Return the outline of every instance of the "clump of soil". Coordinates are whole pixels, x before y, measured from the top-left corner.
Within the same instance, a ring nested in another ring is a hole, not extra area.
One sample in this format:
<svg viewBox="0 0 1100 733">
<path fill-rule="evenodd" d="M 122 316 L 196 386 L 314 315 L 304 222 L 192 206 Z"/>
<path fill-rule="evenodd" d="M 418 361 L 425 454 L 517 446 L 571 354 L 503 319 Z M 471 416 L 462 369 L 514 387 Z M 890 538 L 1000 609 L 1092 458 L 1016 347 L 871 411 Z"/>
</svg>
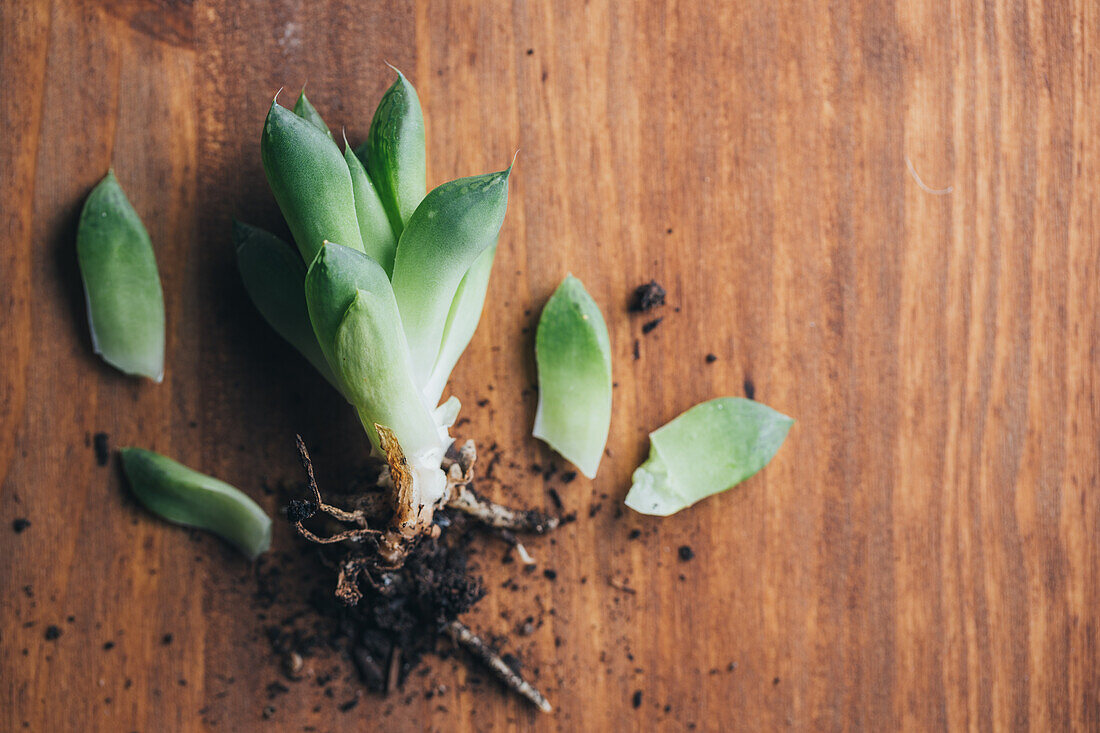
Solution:
<svg viewBox="0 0 1100 733">
<path fill-rule="evenodd" d="M 376 574 L 362 574 L 357 582 L 362 598 L 352 606 L 343 602 L 333 593 L 337 583 L 336 564 L 352 559 L 357 552 L 333 544 L 316 550 L 318 577 L 309 601 L 315 624 L 298 616 L 267 630 L 273 649 L 285 659 L 308 657 L 321 648 L 336 650 L 351 661 L 364 685 L 373 692 L 388 692 L 401 685 L 426 654 L 434 652 L 449 623 L 468 611 L 486 594 L 480 578 L 470 574 L 468 548 L 471 538 L 465 518 L 449 516 L 445 511 L 438 519 L 451 526 L 437 538 L 423 537 L 412 549 L 401 568 Z M 373 549 L 367 545 L 361 551 L 364 556 Z M 314 546 L 303 544 L 307 552 L 313 552 Z"/>
<path fill-rule="evenodd" d="M 110 457 L 109 436 L 106 432 L 97 432 L 93 438 L 93 447 L 97 465 L 102 467 L 108 465 Z"/>
<path fill-rule="evenodd" d="M 665 289 L 654 280 L 651 281 L 636 288 L 633 299 L 630 305 L 629 309 L 634 312 L 644 313 L 665 304 L 666 293 Z"/>
</svg>

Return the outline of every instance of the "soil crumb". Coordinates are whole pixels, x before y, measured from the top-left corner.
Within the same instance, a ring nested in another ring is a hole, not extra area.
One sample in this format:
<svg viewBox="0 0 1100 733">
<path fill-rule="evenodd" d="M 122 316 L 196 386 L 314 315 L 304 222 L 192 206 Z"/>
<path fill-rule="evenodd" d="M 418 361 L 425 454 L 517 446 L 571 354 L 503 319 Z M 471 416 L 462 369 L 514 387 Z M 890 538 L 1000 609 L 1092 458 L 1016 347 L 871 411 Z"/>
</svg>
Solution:
<svg viewBox="0 0 1100 733">
<path fill-rule="evenodd" d="M 663 317 L 659 317 L 643 324 L 642 329 L 642 334 L 648 334 L 657 328 L 663 320 Z"/>
<path fill-rule="evenodd" d="M 12 523 L 12 529 L 17 534 L 21 533 L 31 526 L 31 522 L 25 518 L 15 518 Z"/>
<path fill-rule="evenodd" d="M 705 357 L 705 362 L 709 364 L 716 362 L 718 357 L 712 353 L 708 353 Z"/>
<path fill-rule="evenodd" d="M 687 545 L 683 545 L 678 548 L 678 554 L 680 561 L 687 562 L 691 560 L 695 557 L 695 553 L 691 547 Z"/>
<path fill-rule="evenodd" d="M 643 694 L 641 690 L 637 690 L 633 693 L 632 700 L 632 704 L 633 708 L 637 709 L 641 707 L 642 702 Z"/>
<path fill-rule="evenodd" d="M 666 294 L 666 290 L 653 279 L 649 283 L 638 286 L 635 290 L 633 298 L 629 307 L 629 311 L 643 313 L 665 304 Z"/>
<path fill-rule="evenodd" d="M 50 624 L 45 631 L 44 638 L 48 641 L 53 641 L 59 638 L 62 634 L 61 628 L 56 625 Z"/>
<path fill-rule="evenodd" d="M 106 466 L 109 462 L 110 455 L 109 442 L 109 435 L 104 432 L 97 432 L 93 438 L 93 447 L 97 466 Z"/>
</svg>

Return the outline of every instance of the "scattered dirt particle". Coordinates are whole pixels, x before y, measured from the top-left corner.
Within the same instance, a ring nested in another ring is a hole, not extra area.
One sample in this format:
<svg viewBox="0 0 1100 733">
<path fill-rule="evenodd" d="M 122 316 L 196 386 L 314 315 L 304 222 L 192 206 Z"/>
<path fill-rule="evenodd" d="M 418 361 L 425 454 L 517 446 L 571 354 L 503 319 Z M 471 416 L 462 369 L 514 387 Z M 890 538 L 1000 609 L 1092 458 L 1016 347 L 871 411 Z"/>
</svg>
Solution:
<svg viewBox="0 0 1100 733">
<path fill-rule="evenodd" d="M 718 357 L 712 353 L 708 353 L 705 357 L 705 362 L 709 364 L 716 362 Z"/>
<path fill-rule="evenodd" d="M 633 360 L 640 360 L 640 339 L 635 339 L 633 343 Z"/>
<path fill-rule="evenodd" d="M 678 548 L 678 556 L 681 561 L 686 562 L 692 560 L 695 556 L 693 549 L 687 545 L 683 545 Z"/>
<path fill-rule="evenodd" d="M 27 518 L 15 518 L 12 523 L 12 528 L 15 533 L 21 533 L 29 527 L 31 523 Z"/>
<path fill-rule="evenodd" d="M 638 286 L 635 290 L 633 299 L 628 309 L 633 312 L 647 312 L 657 307 L 665 304 L 666 292 L 655 280 L 651 280 L 649 283 Z"/>
<path fill-rule="evenodd" d="M 161 643 L 164 645 L 169 645 L 173 642 L 173 638 L 174 638 L 172 633 L 167 633 L 162 636 Z"/>
<path fill-rule="evenodd" d="M 526 55 L 533 55 L 535 52 L 533 48 L 530 48 L 526 50 Z"/>
<path fill-rule="evenodd" d="M 559 493 L 555 488 L 551 488 L 548 490 L 548 494 L 552 503 L 554 504 L 556 510 L 559 512 L 563 509 L 563 503 Z"/>
<path fill-rule="evenodd" d="M 747 378 L 744 381 L 743 386 L 744 392 L 746 397 L 751 400 L 754 399 L 755 392 L 755 388 L 754 384 L 751 379 Z"/>
<path fill-rule="evenodd" d="M 61 628 L 56 625 L 51 624 L 45 629 L 44 638 L 48 641 L 53 641 L 59 638 L 62 634 Z"/>
<path fill-rule="evenodd" d="M 293 524 L 304 521 L 312 517 L 316 514 L 318 507 L 313 501 L 306 499 L 293 499 L 287 504 L 286 511 L 287 519 Z"/>
<path fill-rule="evenodd" d="M 276 709 L 273 705 L 268 705 L 263 708 L 262 713 L 262 718 L 265 720 L 269 720 L 273 718 L 276 713 Z"/>
<path fill-rule="evenodd" d="M 629 540 L 633 540 L 637 539 L 641 536 L 642 532 L 640 529 L 634 529 L 629 532 L 628 537 Z"/>
<path fill-rule="evenodd" d="M 285 693 L 289 692 L 289 688 L 280 682 L 276 681 L 268 684 L 265 689 L 268 699 L 273 699 Z"/>
<path fill-rule="evenodd" d="M 103 644 L 103 648 L 105 651 L 109 651 L 115 647 L 115 643 L 112 641 L 108 641 Z"/>
<path fill-rule="evenodd" d="M 357 696 L 339 705 L 338 709 L 343 713 L 347 713 L 359 705 L 361 699 Z"/>
<path fill-rule="evenodd" d="M 663 320 L 663 317 L 659 317 L 643 324 L 642 329 L 642 334 L 648 334 L 658 327 Z"/>
<path fill-rule="evenodd" d="M 642 702 L 643 694 L 641 690 L 637 690 L 633 693 L 632 700 L 632 704 L 633 708 L 637 709 L 641 707 Z"/>
<path fill-rule="evenodd" d="M 546 579 L 553 581 L 557 579 L 557 571 L 552 569 L 548 568 L 543 570 L 543 574 Z"/>
<path fill-rule="evenodd" d="M 778 677 L 774 677 L 773 682 L 772 680 L 773 686 L 781 684 L 780 683 L 780 677 L 776 676 Z"/>
<path fill-rule="evenodd" d="M 97 432 L 93 438 L 93 446 L 96 462 L 98 466 L 107 466 L 110 457 L 109 440 L 109 435 L 104 432 Z"/>
<path fill-rule="evenodd" d="M 562 482 L 566 484 L 570 483 L 577 478 L 577 472 L 573 471 L 566 471 L 562 473 L 561 478 Z"/>
</svg>

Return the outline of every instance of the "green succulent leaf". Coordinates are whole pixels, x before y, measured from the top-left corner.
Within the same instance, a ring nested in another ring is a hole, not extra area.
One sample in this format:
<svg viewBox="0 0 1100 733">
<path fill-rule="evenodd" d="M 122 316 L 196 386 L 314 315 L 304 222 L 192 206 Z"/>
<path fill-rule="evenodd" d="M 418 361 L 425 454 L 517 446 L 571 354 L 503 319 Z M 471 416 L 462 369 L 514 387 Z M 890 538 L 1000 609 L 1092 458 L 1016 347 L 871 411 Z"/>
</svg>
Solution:
<svg viewBox="0 0 1100 733">
<path fill-rule="evenodd" d="M 333 349 L 336 333 L 348 309 L 360 290 L 384 295 L 388 299 L 393 300 L 392 289 L 384 271 L 379 264 L 359 251 L 335 243 L 325 242 L 307 271 L 304 286 L 304 293 L 311 324 L 322 352 L 336 373 Z M 396 326 L 400 329 L 400 317 L 395 306 L 391 315 Z M 401 366 L 406 372 L 410 368 L 406 364 Z"/>
<path fill-rule="evenodd" d="M 356 211 L 363 244 L 363 251 L 382 266 L 388 275 L 392 273 L 397 242 L 378 192 L 360 161 L 349 147 L 345 147 L 344 155 L 352 180 Z"/>
<path fill-rule="evenodd" d="M 155 452 L 138 448 L 123 448 L 120 452 L 123 466 L 134 494 L 147 509 L 166 520 L 177 524 L 195 527 L 213 532 L 231 543 L 250 559 L 254 559 L 270 547 L 272 522 L 265 512 L 250 498 L 238 489 L 222 481 L 198 472 Z"/>
<path fill-rule="evenodd" d="M 340 389 L 339 382 L 334 376 L 318 344 L 309 316 L 304 293 L 306 268 L 297 253 L 281 239 L 259 228 L 234 220 L 233 236 L 237 252 L 238 266 L 245 288 L 257 309 L 273 329 L 300 352 L 330 383 Z"/>
<path fill-rule="evenodd" d="M 424 388 L 429 404 L 438 404 L 452 371 L 471 340 L 478 326 L 482 312 L 497 248 L 495 244 L 480 255 L 461 280 L 452 302 L 442 336 L 442 340 L 436 362 Z"/>
<path fill-rule="evenodd" d="M 347 164 L 335 142 L 314 124 L 273 102 L 266 120 L 261 140 L 261 155 L 269 184 L 305 261 L 311 262 L 324 241 L 335 242 L 360 251 L 362 247 L 351 177 Z"/>
<path fill-rule="evenodd" d="M 550 298 L 541 314 L 536 335 L 536 358 L 538 371 L 539 399 L 533 433 L 574 464 L 587 478 L 595 477 L 604 450 L 610 426 L 612 395 L 611 353 L 608 332 L 600 310 L 579 279 L 569 274 Z"/>
<path fill-rule="evenodd" d="M 430 409 L 413 380 L 408 345 L 401 326 L 401 319 L 390 283 L 380 265 L 362 253 L 327 242 L 307 272 L 305 286 L 306 301 L 315 334 L 348 399 L 356 407 L 375 448 L 379 447 L 375 423 L 390 427 L 406 454 L 413 454 L 426 447 L 439 448 L 441 438 Z"/>
<path fill-rule="evenodd" d="M 426 193 L 426 159 L 423 115 L 416 91 L 403 74 L 395 69 L 399 77 L 383 96 L 376 110 L 367 139 L 357 151 L 378 191 L 390 221 L 395 237 L 400 238 L 404 228 Z"/>
<path fill-rule="evenodd" d="M 363 424 L 377 445 L 376 424 L 382 424 L 392 430 L 405 454 L 409 456 L 435 451 L 442 457 L 439 427 L 408 371 L 408 352 L 391 292 L 373 292 L 359 289 L 356 294 L 336 332 L 333 346 L 334 366 L 342 377 L 350 400 L 356 406 Z"/>
<path fill-rule="evenodd" d="M 695 406 L 650 434 L 651 444 L 650 456 L 633 474 L 633 484 L 625 500 L 626 505 L 643 514 L 667 516 L 709 496 L 726 490 L 755 474 L 769 462 L 781 446 L 794 420 L 760 403 L 742 398 L 725 397 L 712 400 Z"/>
<path fill-rule="evenodd" d="M 311 123 L 321 130 L 332 139 L 332 133 L 320 114 L 307 98 L 303 87 L 301 91 L 293 110 L 295 114 Z"/>
<path fill-rule="evenodd" d="M 143 225 L 111 170 L 93 190 L 86 201 L 81 214 L 77 234 L 77 255 L 85 291 L 93 348 L 107 363 L 127 374 L 145 376 L 159 383 L 163 379 L 165 344 L 165 315 L 162 289 L 151 241 Z"/>
<path fill-rule="evenodd" d="M 439 186 L 426 196 L 409 221 L 399 241 L 394 267 L 392 281 L 410 349 L 415 379 L 419 385 L 426 385 L 438 356 L 448 318 L 459 284 L 478 258 L 495 244 L 506 212 L 509 170 L 456 180 Z"/>
</svg>

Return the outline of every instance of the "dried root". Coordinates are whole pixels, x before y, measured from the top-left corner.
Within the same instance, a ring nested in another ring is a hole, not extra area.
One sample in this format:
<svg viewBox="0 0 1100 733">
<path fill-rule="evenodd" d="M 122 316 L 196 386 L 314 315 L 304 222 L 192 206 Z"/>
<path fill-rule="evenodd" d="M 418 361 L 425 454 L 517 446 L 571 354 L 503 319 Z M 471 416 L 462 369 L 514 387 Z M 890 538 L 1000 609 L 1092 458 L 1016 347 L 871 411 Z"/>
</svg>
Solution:
<svg viewBox="0 0 1100 733">
<path fill-rule="evenodd" d="M 456 644 L 460 645 L 479 661 L 491 669 L 508 688 L 528 700 L 543 712 L 552 712 L 552 706 L 540 691 L 525 680 L 506 663 L 501 656 L 458 620 L 448 623 L 447 630 Z"/>
</svg>

